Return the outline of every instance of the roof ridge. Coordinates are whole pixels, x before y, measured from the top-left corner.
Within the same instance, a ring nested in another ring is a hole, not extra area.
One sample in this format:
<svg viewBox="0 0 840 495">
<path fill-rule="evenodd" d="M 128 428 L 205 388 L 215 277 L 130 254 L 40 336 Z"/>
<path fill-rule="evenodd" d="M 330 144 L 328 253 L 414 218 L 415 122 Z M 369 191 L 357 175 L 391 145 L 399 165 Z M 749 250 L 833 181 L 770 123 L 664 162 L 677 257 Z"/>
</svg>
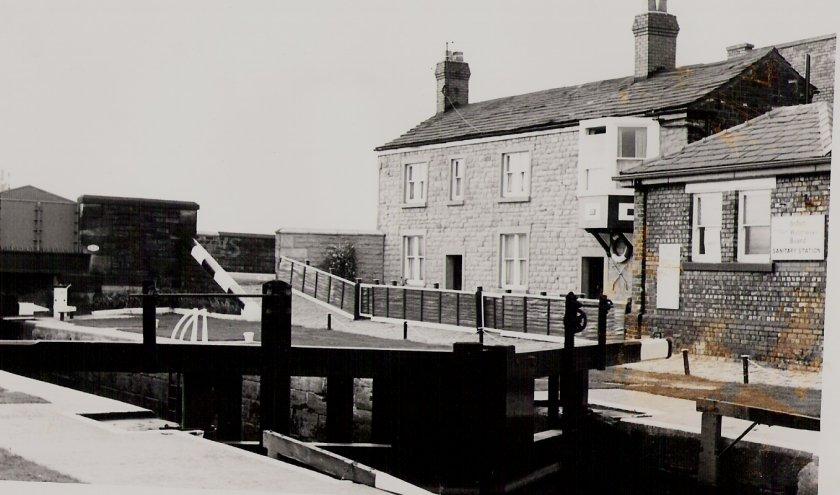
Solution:
<svg viewBox="0 0 840 495">
<path fill-rule="evenodd" d="M 778 48 L 787 48 L 795 46 L 812 42 L 828 40 L 829 39 L 836 38 L 837 34 L 835 33 L 827 33 L 829 34 L 818 35 L 813 37 L 776 44 L 770 45 L 761 48 L 766 48 L 771 46 Z"/>
</svg>

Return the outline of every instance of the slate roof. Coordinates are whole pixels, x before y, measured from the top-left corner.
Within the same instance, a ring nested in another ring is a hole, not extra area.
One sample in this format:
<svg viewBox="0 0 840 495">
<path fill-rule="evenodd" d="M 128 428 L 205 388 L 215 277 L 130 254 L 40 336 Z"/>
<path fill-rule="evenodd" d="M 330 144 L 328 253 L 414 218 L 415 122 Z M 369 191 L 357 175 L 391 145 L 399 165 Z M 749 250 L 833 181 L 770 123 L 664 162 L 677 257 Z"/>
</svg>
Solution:
<svg viewBox="0 0 840 495">
<path fill-rule="evenodd" d="M 675 175 L 680 173 L 715 172 L 724 167 L 747 165 L 776 165 L 788 162 L 798 162 L 826 158 L 831 153 L 832 123 L 831 107 L 825 102 L 809 104 L 777 108 L 742 124 L 687 145 L 679 151 L 671 155 L 651 160 L 620 174 L 619 179 L 641 178 L 656 175 Z"/>
<path fill-rule="evenodd" d="M 398 138 L 378 147 L 376 151 L 497 135 L 511 134 L 574 125 L 578 120 L 614 116 L 624 116 L 657 113 L 665 110 L 682 108 L 700 99 L 739 75 L 765 57 L 778 52 L 773 46 L 748 52 L 741 56 L 714 63 L 687 66 L 657 73 L 648 78 L 636 81 L 633 76 L 541 91 L 469 104 L 431 117 Z"/>
<path fill-rule="evenodd" d="M 34 201 L 55 202 L 59 203 L 74 204 L 75 202 L 71 200 L 54 194 L 33 186 L 27 185 L 0 192 L 0 199 Z"/>
</svg>

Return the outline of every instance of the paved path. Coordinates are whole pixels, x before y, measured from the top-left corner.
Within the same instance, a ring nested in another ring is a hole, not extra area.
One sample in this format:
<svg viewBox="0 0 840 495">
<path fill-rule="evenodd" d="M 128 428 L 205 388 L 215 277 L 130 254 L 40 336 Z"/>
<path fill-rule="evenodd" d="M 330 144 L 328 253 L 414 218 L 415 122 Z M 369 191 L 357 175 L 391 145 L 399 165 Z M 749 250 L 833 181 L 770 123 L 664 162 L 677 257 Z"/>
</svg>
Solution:
<svg viewBox="0 0 840 495">
<path fill-rule="evenodd" d="M 775 369 L 750 361 L 749 382 L 788 387 L 816 389 L 822 389 L 821 373 Z M 692 376 L 723 382 L 742 382 L 743 378 L 742 362 L 726 359 L 695 355 L 689 355 L 690 369 Z M 624 367 L 640 371 L 684 375 L 682 355 L 677 349 L 671 358 L 651 361 L 646 361 L 625 365 Z"/>
<path fill-rule="evenodd" d="M 0 404 L 0 447 L 31 461 L 92 485 L 95 489 L 77 485 L 27 484 L 0 484 L 0 493 L 33 493 L 41 489 L 62 493 L 143 493 L 143 489 L 112 490 L 104 485 L 129 485 L 137 487 L 164 487 L 173 490 L 165 493 L 184 493 L 179 489 L 214 489 L 221 493 L 253 491 L 294 494 L 375 494 L 383 492 L 365 486 L 338 480 L 304 469 L 178 431 L 125 429 L 116 423 L 101 422 L 83 417 L 80 413 L 126 412 L 143 410 L 134 406 L 0 371 L 0 387 L 45 399 L 51 402 L 46 404 Z M 156 488 L 148 492 L 162 493 Z"/>
</svg>

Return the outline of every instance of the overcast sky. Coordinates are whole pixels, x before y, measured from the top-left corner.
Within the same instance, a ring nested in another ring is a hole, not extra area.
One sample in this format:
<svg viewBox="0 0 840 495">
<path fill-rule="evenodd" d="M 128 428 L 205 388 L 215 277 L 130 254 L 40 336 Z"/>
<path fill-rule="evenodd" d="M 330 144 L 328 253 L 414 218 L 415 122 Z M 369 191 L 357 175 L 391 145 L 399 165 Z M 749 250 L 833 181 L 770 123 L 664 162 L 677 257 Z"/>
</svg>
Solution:
<svg viewBox="0 0 840 495">
<path fill-rule="evenodd" d="M 371 229 L 376 227 L 377 161 L 373 148 L 395 137 L 433 114 L 435 105 L 434 65 L 442 58 L 445 40 L 454 40 L 472 67 L 471 96 L 473 101 L 633 74 L 633 16 L 646 9 L 647 0 L 513 1 L 272 1 L 150 0 L 0 1 L 0 165 L 13 187 L 30 184 L 73 199 L 83 194 L 116 195 L 186 200 L 200 203 L 199 229 L 269 233 L 280 227 Z M 837 0 L 794 2 L 790 0 L 671 0 L 669 8 L 681 25 L 678 47 L 678 65 L 721 60 L 726 46 L 746 41 L 762 46 L 833 32 L 839 9 Z"/>
</svg>

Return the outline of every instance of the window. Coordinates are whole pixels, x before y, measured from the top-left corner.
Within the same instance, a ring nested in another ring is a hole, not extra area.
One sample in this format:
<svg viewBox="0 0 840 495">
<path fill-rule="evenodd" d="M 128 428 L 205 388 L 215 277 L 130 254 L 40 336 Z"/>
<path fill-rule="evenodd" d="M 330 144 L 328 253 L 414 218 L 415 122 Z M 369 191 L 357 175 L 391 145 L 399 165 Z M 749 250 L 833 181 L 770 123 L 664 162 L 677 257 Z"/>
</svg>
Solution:
<svg viewBox="0 0 840 495">
<path fill-rule="evenodd" d="M 739 194 L 738 260 L 742 262 L 770 262 L 770 191 L 744 191 Z"/>
<path fill-rule="evenodd" d="M 419 235 L 409 235 L 403 237 L 404 267 L 404 277 L 408 285 L 424 285 L 425 263 L 425 246 L 424 237 Z"/>
<path fill-rule="evenodd" d="M 518 152 L 516 153 L 507 153 L 502 155 L 502 187 L 501 196 L 504 198 L 527 198 L 530 193 L 530 152 Z"/>
<path fill-rule="evenodd" d="M 527 234 L 521 233 L 515 233 L 511 234 L 501 234 L 500 239 L 500 285 L 506 289 L 518 289 L 523 290 L 527 287 L 528 267 L 528 238 Z"/>
<path fill-rule="evenodd" d="M 427 171 L 425 163 L 405 164 L 404 201 L 407 204 L 424 204 L 426 199 L 426 173 Z"/>
<path fill-rule="evenodd" d="M 643 127 L 637 128 L 619 128 L 618 158 L 643 159 L 646 157 L 647 139 L 647 129 Z"/>
<path fill-rule="evenodd" d="M 694 194 L 693 201 L 692 261 L 701 262 L 719 263 L 721 258 L 720 247 L 720 240 L 722 209 L 722 194 L 718 193 Z"/>
<path fill-rule="evenodd" d="M 463 200 L 464 178 L 464 160 L 459 158 L 450 160 L 450 175 L 451 179 L 450 186 L 450 200 L 455 201 Z"/>
<path fill-rule="evenodd" d="M 606 134 L 606 127 L 604 126 L 600 126 L 598 127 L 588 128 L 587 130 L 587 134 L 590 135 L 597 135 Z"/>
</svg>

